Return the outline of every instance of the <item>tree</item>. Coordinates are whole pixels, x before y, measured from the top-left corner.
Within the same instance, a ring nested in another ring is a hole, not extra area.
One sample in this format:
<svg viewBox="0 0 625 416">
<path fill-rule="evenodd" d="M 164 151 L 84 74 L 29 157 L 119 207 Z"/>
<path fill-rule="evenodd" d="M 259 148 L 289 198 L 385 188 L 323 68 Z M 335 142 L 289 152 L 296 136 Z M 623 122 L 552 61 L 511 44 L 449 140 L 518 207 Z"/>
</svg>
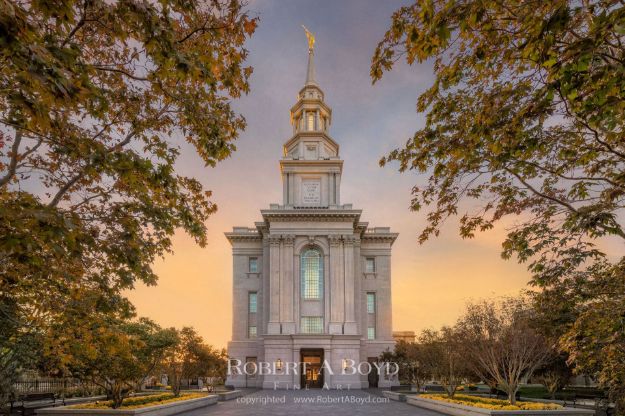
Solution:
<svg viewBox="0 0 625 416">
<path fill-rule="evenodd" d="M 18 379 L 22 369 L 37 360 L 38 352 L 41 351 L 41 334 L 23 329 L 20 330 L 19 323 L 15 317 L 15 311 L 17 307 L 11 298 L 0 297 L 0 330 L 0 372 L 0 409 L 3 409 L 10 399 L 15 395 L 14 384 Z"/>
<path fill-rule="evenodd" d="M 449 398 L 453 398 L 458 388 L 469 374 L 465 358 L 463 354 L 464 348 L 464 343 L 460 337 L 460 334 L 453 327 L 444 327 L 439 331 L 424 330 L 420 335 L 418 339 L 420 346 L 421 358 L 420 362 L 424 364 L 423 371 L 429 373 L 433 378 L 437 380 L 444 386 Z"/>
<path fill-rule="evenodd" d="M 214 349 L 210 346 L 206 346 L 209 351 L 209 362 L 208 367 L 206 372 L 203 376 L 207 379 L 210 379 L 211 384 L 214 384 L 216 380 L 218 383 L 226 380 L 227 372 L 228 358 L 228 354 L 225 348 L 219 349 L 221 350 Z"/>
<path fill-rule="evenodd" d="M 556 399 L 556 393 L 564 388 L 570 381 L 573 375 L 573 371 L 567 362 L 569 357 L 564 353 L 557 351 L 552 351 L 551 355 L 547 360 L 546 364 L 537 370 L 535 374 L 537 380 L 546 387 L 551 399 Z"/>
<path fill-rule="evenodd" d="M 221 359 L 220 352 L 205 344 L 203 339 L 192 327 L 185 327 L 176 333 L 176 341 L 164 357 L 162 363 L 163 368 L 166 373 L 171 384 L 174 395 L 179 397 L 182 380 L 187 380 L 193 378 L 208 377 L 213 369 L 216 362 Z"/>
<path fill-rule="evenodd" d="M 499 302 L 485 301 L 468 305 L 467 310 L 458 323 L 458 330 L 462 335 L 467 356 L 467 361 L 473 372 L 484 380 L 494 380 L 508 395 L 508 400 L 513 406 L 516 402 L 516 394 L 521 383 L 525 380 L 530 379 L 535 371 L 545 364 L 550 357 L 552 350 L 545 337 L 532 327 L 531 307 L 525 298 L 507 298 Z"/>
<path fill-rule="evenodd" d="M 380 355 L 380 360 L 384 362 L 392 362 L 397 364 L 399 368 L 398 380 L 406 381 L 407 383 L 416 385 L 417 391 L 421 391 L 422 386 L 431 378 L 430 370 L 430 366 L 423 362 L 422 345 L 416 342 L 407 342 L 402 340 L 396 343 L 393 351 L 386 351 Z"/>
<path fill-rule="evenodd" d="M 120 294 L 138 281 L 154 285 L 157 278 L 151 266 L 156 258 L 172 250 L 171 237 L 179 227 L 203 246 L 206 242 L 205 220 L 217 209 L 198 180 L 176 170 L 180 154 L 196 155 L 210 167 L 235 151 L 234 141 L 246 121 L 231 109 L 230 100 L 246 93 L 252 68 L 243 66 L 248 53 L 242 45 L 255 30 L 257 19 L 249 17 L 238 0 L 210 0 L 195 2 L 176 0 L 149 1 L 141 0 L 74 0 L 61 2 L 1 1 L 0 6 L 1 57 L 0 76 L 0 295 L 17 306 L 15 332 L 3 336 L 15 338 L 35 332 L 47 333 L 51 322 L 62 321 L 66 311 L 87 304 L 100 312 L 132 315 L 132 306 Z M 89 316 L 89 308 L 79 314 Z"/>
<path fill-rule="evenodd" d="M 161 328 L 155 323 L 145 318 L 128 322 L 92 320 L 90 327 L 76 327 L 66 335 L 69 339 L 60 343 L 64 348 L 61 355 L 54 356 L 58 361 L 53 364 L 53 368 L 62 368 L 65 375 L 69 375 L 84 381 L 88 381 L 104 389 L 114 408 L 120 407 L 125 399 L 161 363 L 167 351 L 175 345 L 177 339 L 175 330 Z M 58 354 L 61 348 L 52 348 L 50 354 Z"/>
<path fill-rule="evenodd" d="M 625 143 L 623 136 L 625 101 L 625 6 L 617 0 L 576 2 L 571 0 L 540 2 L 520 2 L 429 0 L 402 7 L 393 14 L 391 26 L 378 46 L 372 60 L 371 73 L 374 83 L 403 56 L 411 64 L 432 58 L 436 81 L 418 99 L 417 111 L 427 113 L 425 126 L 404 144 L 383 158 L 380 163 L 398 162 L 400 171 L 415 170 L 430 175 L 425 187 L 415 186 L 411 208 L 416 211 L 432 205 L 420 242 L 437 235 L 443 222 L 460 211 L 460 234 L 464 239 L 494 227 L 503 217 L 518 216 L 517 225 L 510 229 L 503 244 L 503 257 L 528 262 L 533 284 L 542 289 L 543 304 L 565 313 L 557 318 L 566 327 L 560 345 L 568 352 L 577 370 L 591 369 L 603 385 L 610 388 L 612 399 L 625 397 L 625 356 L 622 337 L 612 335 L 625 333 L 625 283 L 625 258 L 620 255 L 608 257 L 602 247 L 625 240 L 623 225 L 625 197 Z M 475 200 L 478 208 L 464 211 L 467 200 Z M 625 414 L 625 403 L 619 399 L 618 414 Z M 565 309 L 554 302 L 559 299 L 566 300 Z"/>
</svg>

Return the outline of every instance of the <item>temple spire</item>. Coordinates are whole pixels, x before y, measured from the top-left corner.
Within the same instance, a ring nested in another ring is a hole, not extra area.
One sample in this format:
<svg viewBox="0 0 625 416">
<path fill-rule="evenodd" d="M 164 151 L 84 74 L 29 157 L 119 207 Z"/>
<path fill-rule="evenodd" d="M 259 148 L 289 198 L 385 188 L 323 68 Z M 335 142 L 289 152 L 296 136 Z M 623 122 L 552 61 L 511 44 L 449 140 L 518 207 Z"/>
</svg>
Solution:
<svg viewBox="0 0 625 416">
<path fill-rule="evenodd" d="M 314 57 L 314 48 L 315 38 L 314 34 L 309 31 L 304 25 L 301 26 L 304 28 L 308 43 L 309 48 L 308 49 L 309 54 L 308 55 L 308 60 L 307 73 L 305 85 L 313 85 L 318 86 L 315 78 Z"/>
</svg>

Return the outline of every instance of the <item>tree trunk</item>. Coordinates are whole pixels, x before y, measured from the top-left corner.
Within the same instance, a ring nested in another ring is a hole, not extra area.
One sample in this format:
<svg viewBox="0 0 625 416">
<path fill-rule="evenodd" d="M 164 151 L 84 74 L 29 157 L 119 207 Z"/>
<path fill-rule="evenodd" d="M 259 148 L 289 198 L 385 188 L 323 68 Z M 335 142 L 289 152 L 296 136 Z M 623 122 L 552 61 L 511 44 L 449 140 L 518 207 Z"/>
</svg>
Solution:
<svg viewBox="0 0 625 416">
<path fill-rule="evenodd" d="M 115 409 L 120 408 L 123 402 L 123 397 L 121 385 L 117 384 L 119 383 L 114 383 L 112 386 L 110 393 L 111 398 L 113 402 L 112 406 L 114 410 Z"/>
<path fill-rule="evenodd" d="M 509 389 L 508 392 L 508 399 L 511 405 L 515 405 L 516 403 L 516 396 L 517 388 L 513 388 L 515 389 Z"/>
<path fill-rule="evenodd" d="M 181 385 L 181 381 L 182 377 L 180 375 L 176 375 L 173 377 L 172 384 L 172 391 L 175 397 L 179 397 L 180 393 Z"/>
</svg>

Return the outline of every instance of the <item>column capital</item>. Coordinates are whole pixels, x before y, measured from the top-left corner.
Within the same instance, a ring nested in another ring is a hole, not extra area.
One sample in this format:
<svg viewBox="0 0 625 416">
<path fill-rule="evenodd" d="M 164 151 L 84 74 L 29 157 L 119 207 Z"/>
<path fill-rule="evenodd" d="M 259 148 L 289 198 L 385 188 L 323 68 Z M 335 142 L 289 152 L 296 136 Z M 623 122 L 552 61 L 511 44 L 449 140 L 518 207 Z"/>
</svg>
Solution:
<svg viewBox="0 0 625 416">
<path fill-rule="evenodd" d="M 331 246 L 337 246 L 340 244 L 341 240 L 341 236 L 339 235 L 329 235 L 328 238 L 330 245 Z"/>
<path fill-rule="evenodd" d="M 288 245 L 292 246 L 294 243 L 295 239 L 295 235 L 289 234 L 285 235 L 282 236 L 282 237 L 285 244 Z"/>
<path fill-rule="evenodd" d="M 279 245 L 281 240 L 281 236 L 279 235 L 269 235 L 267 238 L 270 244 L 271 245 L 276 246 L 274 245 Z"/>
<path fill-rule="evenodd" d="M 344 244 L 349 245 L 354 245 L 356 240 L 356 237 L 353 235 L 344 235 L 343 238 Z"/>
</svg>

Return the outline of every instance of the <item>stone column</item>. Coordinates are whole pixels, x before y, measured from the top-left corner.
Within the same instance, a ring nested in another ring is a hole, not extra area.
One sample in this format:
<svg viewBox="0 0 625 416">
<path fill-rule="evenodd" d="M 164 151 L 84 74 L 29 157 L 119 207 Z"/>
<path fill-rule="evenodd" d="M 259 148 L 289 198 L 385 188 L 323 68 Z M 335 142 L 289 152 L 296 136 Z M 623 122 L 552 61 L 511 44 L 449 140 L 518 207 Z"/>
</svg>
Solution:
<svg viewBox="0 0 625 416">
<path fill-rule="evenodd" d="M 344 266 L 345 284 L 344 295 L 345 315 L 344 334 L 354 335 L 357 334 L 357 326 L 355 316 L 355 278 L 354 253 L 355 237 L 352 235 L 343 236 L 344 248 Z"/>
<path fill-rule="evenodd" d="M 299 347 L 294 347 L 293 349 L 292 362 L 298 363 L 296 370 L 293 372 L 292 377 L 292 386 L 294 389 L 296 385 L 301 387 L 301 365 L 299 365 L 299 364 L 301 360 L 301 352 Z"/>
<path fill-rule="evenodd" d="M 288 188 L 288 184 L 289 174 L 287 173 L 282 173 L 283 191 L 283 205 L 288 205 L 289 203 Z"/>
<path fill-rule="evenodd" d="M 268 334 L 280 334 L 280 252 L 280 244 L 281 236 L 277 235 L 269 235 L 269 242 L 270 247 L 269 251 L 270 263 L 269 281 L 270 279 L 269 302 L 269 320 L 267 330 Z"/>
<path fill-rule="evenodd" d="M 324 347 L 324 361 L 326 361 L 331 368 L 334 373 L 336 374 L 342 370 L 335 368 L 333 361 L 332 353 L 332 349 L 329 347 Z M 332 376 L 325 366 L 324 369 L 324 383 L 331 387 L 333 386 L 333 378 Z"/>
<path fill-rule="evenodd" d="M 355 316 L 357 324 L 357 333 L 363 335 L 363 328 L 367 325 L 363 321 L 363 310 L 364 306 L 363 304 L 364 300 L 362 284 L 362 271 L 361 246 L 361 239 L 356 235 L 354 243 L 354 292 L 355 312 Z M 366 318 L 366 313 L 364 313 L 364 317 Z M 365 358 L 366 360 L 366 353 Z"/>
<path fill-rule="evenodd" d="M 329 198 L 328 204 L 331 205 L 335 205 L 335 190 L 334 186 L 335 182 L 335 173 L 333 172 L 328 174 L 328 180 L 329 184 L 328 189 L 328 200 Z"/>
<path fill-rule="evenodd" d="M 344 271 L 342 265 L 342 244 L 340 236 L 334 235 L 329 235 L 330 249 L 330 311 L 329 334 L 343 334 L 344 310 Z"/>
<path fill-rule="evenodd" d="M 294 311 L 293 280 L 294 275 L 293 266 L 293 248 L 295 237 L 294 235 L 284 235 L 282 241 L 283 243 L 281 253 L 282 261 L 280 277 L 281 298 L 280 307 L 280 321 L 282 324 L 282 334 L 291 334 L 295 333 Z"/>
</svg>

